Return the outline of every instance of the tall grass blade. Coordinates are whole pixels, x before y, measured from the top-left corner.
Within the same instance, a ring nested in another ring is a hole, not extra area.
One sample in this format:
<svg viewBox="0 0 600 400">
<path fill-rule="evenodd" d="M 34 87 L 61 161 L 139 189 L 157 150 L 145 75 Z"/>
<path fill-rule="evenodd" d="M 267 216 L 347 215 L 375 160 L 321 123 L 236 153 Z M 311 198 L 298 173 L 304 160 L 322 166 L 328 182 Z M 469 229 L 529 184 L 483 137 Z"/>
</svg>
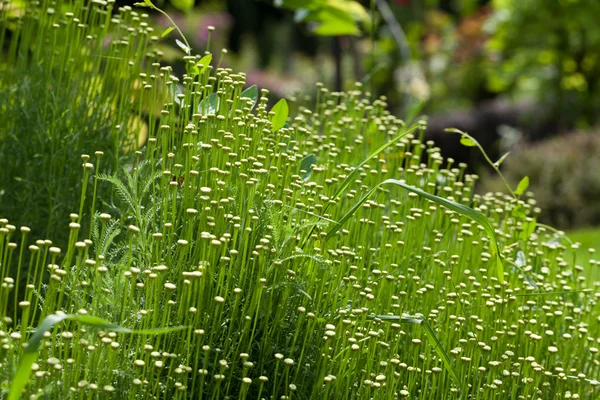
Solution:
<svg viewBox="0 0 600 400">
<path fill-rule="evenodd" d="M 376 190 L 382 186 L 390 184 L 396 185 L 447 208 L 460 214 L 483 226 L 492 243 L 492 255 L 496 261 L 496 266 L 497 276 L 500 282 L 504 282 L 504 266 L 500 254 L 500 250 L 493 226 L 489 219 L 482 213 L 467 206 L 430 193 L 416 187 L 408 185 L 402 181 L 394 179 L 388 179 L 375 186 L 362 198 L 339 220 L 338 224 L 332 227 L 327 234 L 325 238 L 326 241 L 332 238 L 339 230 L 342 226 L 356 211 Z"/>
<path fill-rule="evenodd" d="M 24 350 L 19 362 L 18 368 L 10 386 L 10 390 L 7 400 L 17 400 L 21 398 L 22 391 L 25 387 L 28 381 L 33 365 L 37 358 L 37 354 L 45 333 L 49 331 L 58 323 L 67 320 L 71 320 L 79 322 L 85 325 L 116 332 L 137 334 L 144 335 L 155 335 L 164 334 L 188 328 L 183 326 L 177 327 L 139 330 L 131 330 L 97 317 L 85 315 L 69 314 L 60 315 L 56 314 L 51 314 L 45 318 L 33 334 Z"/>
<path fill-rule="evenodd" d="M 397 321 L 401 323 L 405 323 L 414 324 L 422 326 L 425 334 L 429 342 L 433 347 L 436 353 L 442 360 L 446 369 L 459 387 L 462 387 L 461 383 L 456 372 L 453 367 L 452 362 L 448 354 L 441 344 L 431 326 L 424 317 L 418 315 L 414 316 L 406 314 L 401 315 L 403 316 L 377 315 L 373 315 L 366 317 L 369 319 L 376 319 L 384 321 Z"/>
</svg>

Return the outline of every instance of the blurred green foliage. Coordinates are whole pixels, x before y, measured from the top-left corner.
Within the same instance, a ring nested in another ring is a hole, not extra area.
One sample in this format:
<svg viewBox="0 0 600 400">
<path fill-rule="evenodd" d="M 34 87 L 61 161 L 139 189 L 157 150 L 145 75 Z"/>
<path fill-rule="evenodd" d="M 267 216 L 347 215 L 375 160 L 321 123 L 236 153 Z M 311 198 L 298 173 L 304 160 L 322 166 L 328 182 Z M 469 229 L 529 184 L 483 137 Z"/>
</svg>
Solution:
<svg viewBox="0 0 600 400">
<path fill-rule="evenodd" d="M 359 2 L 351 0 L 275 0 L 274 4 L 278 7 L 290 9 L 295 11 L 294 21 L 299 22 L 313 23 L 315 27 L 311 30 L 315 34 L 323 36 L 356 35 L 360 34 L 360 24 L 365 23 L 369 20 L 369 16 L 366 10 Z"/>
<path fill-rule="evenodd" d="M 597 21 L 600 14 L 600 1 L 594 0 L 494 0 L 494 13 L 486 25 L 486 30 L 492 35 L 487 44 L 490 63 L 487 69 L 490 90 L 501 93 L 506 92 L 522 97 L 534 97 L 561 112 L 556 116 L 564 120 L 575 120 L 583 125 L 591 125 L 597 121 L 600 104 L 600 26 Z"/>
<path fill-rule="evenodd" d="M 563 229 L 600 225 L 600 173 L 600 136 L 596 131 L 586 133 L 576 133 L 554 138 L 550 140 L 527 146 L 510 154 L 506 162 L 502 164 L 504 174 L 514 186 L 523 176 L 528 175 L 530 180 L 529 190 L 534 192 L 537 204 L 544 212 L 539 216 L 541 221 Z M 481 181 L 483 191 L 504 191 L 502 182 L 492 175 L 484 177 Z"/>
</svg>

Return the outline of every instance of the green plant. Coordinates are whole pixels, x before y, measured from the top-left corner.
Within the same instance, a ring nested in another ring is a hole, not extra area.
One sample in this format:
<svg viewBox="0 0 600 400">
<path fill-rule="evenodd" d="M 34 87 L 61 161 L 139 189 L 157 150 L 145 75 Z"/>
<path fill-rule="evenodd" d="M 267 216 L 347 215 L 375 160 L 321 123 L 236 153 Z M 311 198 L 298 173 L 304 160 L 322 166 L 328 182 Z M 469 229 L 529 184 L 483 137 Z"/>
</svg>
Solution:
<svg viewBox="0 0 600 400">
<path fill-rule="evenodd" d="M 594 18 L 600 11 L 600 3 L 593 0 L 553 1 L 543 1 L 493 0 L 494 14 L 487 24 L 487 30 L 493 34 L 488 44 L 488 54 L 498 60 L 498 67 L 489 70 L 488 83 L 491 91 L 510 91 L 515 96 L 535 96 L 536 100 L 551 108 L 555 114 L 555 124 L 563 124 L 577 122 L 583 126 L 593 126 L 597 121 L 597 111 L 600 100 L 600 65 L 597 55 L 600 48 L 600 32 Z"/>
<path fill-rule="evenodd" d="M 145 91 L 143 107 L 161 119 L 148 127 L 148 143 L 133 153 L 132 161 L 114 174 L 94 174 L 94 185 L 82 185 L 83 213 L 71 214 L 67 245 L 61 249 L 44 240 L 32 241 L 29 230 L 0 219 L 0 338 L 0 384 L 5 394 L 22 383 L 21 366 L 31 362 L 33 349 L 44 339 L 24 392 L 10 392 L 11 398 L 136 398 L 251 399 L 273 398 L 328 399 L 530 398 L 597 397 L 597 304 L 592 291 L 596 284 L 585 279 L 585 272 L 598 264 L 592 259 L 579 268 L 561 235 L 543 226 L 528 228 L 538 212 L 530 199 L 472 193 L 477 177 L 443 158 L 432 142 L 422 143 L 423 124 L 401 121 L 387 111 L 386 99 L 371 100 L 358 83 L 350 92 L 332 92 L 319 85 L 316 102 L 282 101 L 269 110 L 268 91 L 245 87 L 245 74 L 213 67 L 212 58 L 186 50 L 186 74 L 177 78 L 170 67 L 152 64 L 141 80 Z M 96 179 L 113 188 L 113 203 L 94 202 Z M 24 286 L 6 266 L 16 262 L 27 283 Z M 88 181 L 94 160 L 87 158 L 82 180 Z M 124 329 L 157 335 L 124 335 Z M 70 204 L 73 211 L 81 210 L 81 199 Z M 50 325 L 68 315 L 59 327 Z M 92 230 L 81 229 L 86 220 Z"/>
<path fill-rule="evenodd" d="M 156 41 L 146 15 L 137 13 L 129 7 L 113 10 L 114 1 L 97 1 L 70 5 L 45 1 L 36 6 L 4 1 L 0 10 L 0 37 L 7 40 L 0 40 L 0 118 L 2 125 L 0 132 L 0 153 L 5 161 L 0 169 L 0 210 L 15 223 L 32 227 L 37 237 L 52 237 L 58 245 L 66 245 L 66 238 L 55 227 L 66 221 L 74 203 L 78 201 L 82 187 L 80 178 L 81 164 L 78 155 L 92 151 L 102 151 L 102 162 L 95 166 L 104 172 L 114 172 L 132 160 L 131 150 L 144 143 L 143 128 L 145 124 L 139 116 L 142 93 L 139 77 L 146 65 L 158 60 L 152 44 Z M 99 202 L 111 202 L 103 185 L 96 187 Z"/>
<path fill-rule="evenodd" d="M 542 221 L 562 229 L 570 229 L 600 224 L 600 209 L 597 202 L 600 191 L 600 180 L 596 172 L 600 166 L 600 142 L 595 132 L 573 133 L 547 141 L 524 146 L 511 154 L 510 158 L 502 167 L 507 180 L 514 184 L 524 175 L 528 175 L 531 183 L 529 190 L 535 194 L 537 205 L 545 212 L 539 216 Z M 480 191 L 494 191 L 503 190 L 501 183 L 492 176 L 487 179 L 483 179 Z"/>
</svg>

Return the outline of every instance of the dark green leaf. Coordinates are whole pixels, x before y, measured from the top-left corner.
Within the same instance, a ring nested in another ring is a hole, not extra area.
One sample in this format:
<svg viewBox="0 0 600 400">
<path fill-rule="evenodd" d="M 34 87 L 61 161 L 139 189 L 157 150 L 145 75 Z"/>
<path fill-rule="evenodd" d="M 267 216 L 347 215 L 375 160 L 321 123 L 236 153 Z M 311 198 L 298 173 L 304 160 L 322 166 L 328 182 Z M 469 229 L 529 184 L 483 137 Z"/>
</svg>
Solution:
<svg viewBox="0 0 600 400">
<path fill-rule="evenodd" d="M 47 316 L 32 335 L 20 358 L 16 373 L 12 380 L 7 400 L 17 400 L 21 398 L 23 390 L 28 382 L 32 367 L 37 358 L 37 354 L 45 333 L 49 331 L 58 323 L 65 320 L 71 320 L 76 321 L 85 325 L 93 326 L 98 328 L 117 332 L 147 335 L 154 335 L 163 334 L 185 329 L 187 327 L 179 327 L 137 330 L 128 329 L 97 317 L 87 315 L 67 314 L 53 314 Z"/>
<path fill-rule="evenodd" d="M 300 167 L 300 171 L 305 171 L 305 173 L 303 177 L 303 181 L 308 181 L 311 175 L 312 170 L 311 167 L 312 165 L 316 164 L 317 160 L 316 156 L 314 154 L 310 154 L 308 155 L 302 159 Z"/>
<path fill-rule="evenodd" d="M 271 117 L 272 127 L 273 131 L 276 131 L 280 129 L 285 125 L 289 112 L 289 108 L 286 99 L 281 99 L 273 106 L 272 111 L 276 114 Z"/>
</svg>

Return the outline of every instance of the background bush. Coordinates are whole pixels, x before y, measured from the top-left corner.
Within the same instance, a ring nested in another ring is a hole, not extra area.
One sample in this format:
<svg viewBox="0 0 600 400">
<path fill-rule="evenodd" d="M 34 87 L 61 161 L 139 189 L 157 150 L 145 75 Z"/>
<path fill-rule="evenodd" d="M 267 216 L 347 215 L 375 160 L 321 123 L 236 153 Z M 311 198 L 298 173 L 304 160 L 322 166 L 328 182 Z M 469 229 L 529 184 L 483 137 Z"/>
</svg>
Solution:
<svg viewBox="0 0 600 400">
<path fill-rule="evenodd" d="M 600 136 L 596 131 L 581 133 L 574 133 L 552 139 L 546 142 L 530 144 L 510 154 L 510 161 L 503 165 L 503 172 L 510 182 L 516 185 L 523 176 L 530 176 L 530 190 L 534 193 L 538 205 L 543 211 L 539 220 L 563 229 L 577 227 L 594 226 L 600 224 L 600 205 L 598 201 L 600 197 Z M 481 191 L 504 191 L 502 183 L 490 173 L 482 180 Z"/>
</svg>

